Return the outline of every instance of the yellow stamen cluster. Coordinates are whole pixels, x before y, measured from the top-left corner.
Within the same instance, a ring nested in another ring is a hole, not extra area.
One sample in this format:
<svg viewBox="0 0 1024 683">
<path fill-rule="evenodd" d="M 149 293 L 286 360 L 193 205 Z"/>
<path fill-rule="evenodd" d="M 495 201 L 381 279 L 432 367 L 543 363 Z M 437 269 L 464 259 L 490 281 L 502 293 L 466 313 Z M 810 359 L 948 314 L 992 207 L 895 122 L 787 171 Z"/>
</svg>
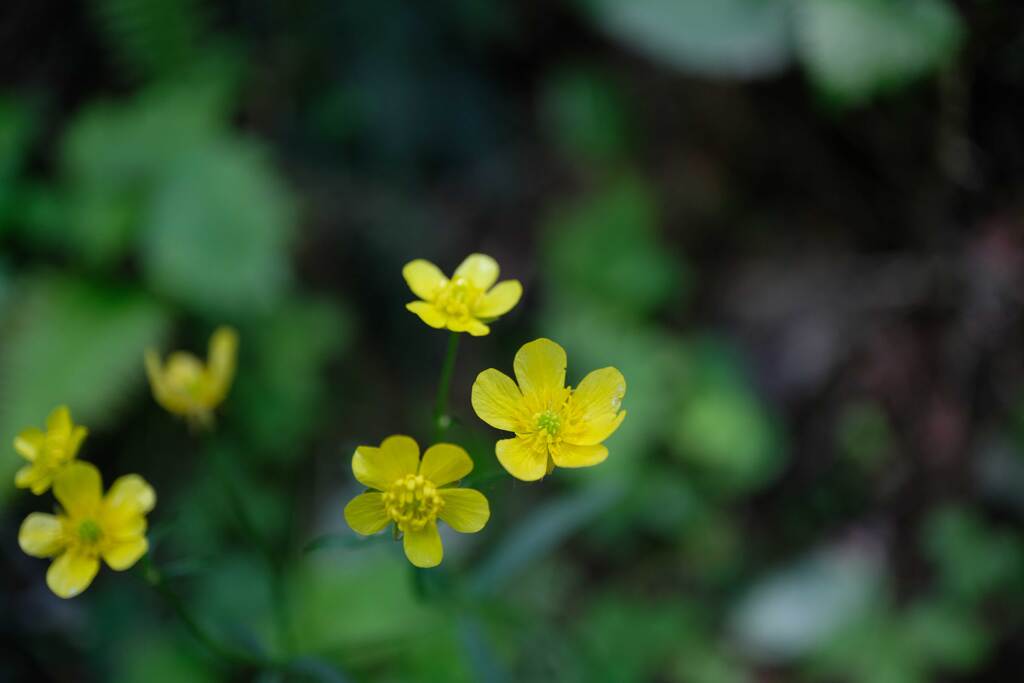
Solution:
<svg viewBox="0 0 1024 683">
<path fill-rule="evenodd" d="M 466 277 L 456 276 L 441 290 L 435 302 L 435 306 L 449 316 L 456 319 L 463 320 L 471 318 L 473 307 L 482 292 L 473 286 Z"/>
<path fill-rule="evenodd" d="M 394 482 L 388 491 L 384 492 L 383 499 L 386 513 L 396 524 L 401 532 L 420 531 L 429 523 L 435 520 L 443 507 L 444 503 L 434 484 L 419 474 L 407 474 Z"/>
</svg>

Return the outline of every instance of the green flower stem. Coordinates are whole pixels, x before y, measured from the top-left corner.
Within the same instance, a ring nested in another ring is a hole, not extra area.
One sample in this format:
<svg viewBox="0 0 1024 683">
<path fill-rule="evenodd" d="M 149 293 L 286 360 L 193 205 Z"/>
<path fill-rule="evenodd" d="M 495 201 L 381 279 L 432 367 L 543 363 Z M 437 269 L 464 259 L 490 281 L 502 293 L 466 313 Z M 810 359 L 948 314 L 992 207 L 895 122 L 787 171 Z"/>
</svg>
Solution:
<svg viewBox="0 0 1024 683">
<path fill-rule="evenodd" d="M 286 586 L 286 568 L 284 555 L 273 547 L 273 543 L 262 534 L 253 521 L 244 502 L 235 485 L 235 480 L 221 454 L 217 452 L 212 455 L 221 487 L 243 532 L 250 540 L 258 545 L 266 559 L 271 581 L 273 617 L 276 625 L 281 646 L 285 655 L 290 655 L 294 642 L 288 615 L 288 596 Z"/>
<path fill-rule="evenodd" d="M 434 416 L 435 428 L 435 438 L 434 443 L 438 443 L 443 440 L 452 421 L 449 411 L 449 399 L 450 387 L 458 349 L 459 340 L 461 333 L 451 331 L 448 344 L 446 356 L 443 364 L 437 397 Z"/>
<path fill-rule="evenodd" d="M 157 593 L 181 621 L 194 638 L 198 641 L 212 654 L 231 665 L 272 669 L 281 667 L 278 662 L 234 649 L 222 643 L 210 634 L 191 613 L 180 598 L 166 582 L 147 554 L 141 562 L 143 578 Z"/>
</svg>

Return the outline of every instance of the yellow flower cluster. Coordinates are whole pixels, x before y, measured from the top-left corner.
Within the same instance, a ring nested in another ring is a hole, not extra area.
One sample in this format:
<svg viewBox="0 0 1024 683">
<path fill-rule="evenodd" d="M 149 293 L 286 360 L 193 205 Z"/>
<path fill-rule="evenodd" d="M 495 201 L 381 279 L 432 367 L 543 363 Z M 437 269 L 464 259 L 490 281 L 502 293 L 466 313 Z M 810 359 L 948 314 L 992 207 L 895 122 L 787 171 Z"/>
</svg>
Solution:
<svg viewBox="0 0 1024 683">
<path fill-rule="evenodd" d="M 59 406 L 48 417 L 45 432 L 34 428 L 25 429 L 14 439 L 14 448 L 30 463 L 16 473 L 15 486 L 30 489 L 39 496 L 52 486 L 54 495 L 61 507 L 56 514 L 32 513 L 22 523 L 19 533 L 19 546 L 30 556 L 54 559 L 46 575 L 47 585 L 58 597 L 69 598 L 76 596 L 88 587 L 98 572 L 101 558 L 112 569 L 119 571 L 132 567 L 148 550 L 145 515 L 154 507 L 156 499 L 153 489 L 138 475 L 127 475 L 116 480 L 107 493 L 103 495 L 100 473 L 94 465 L 76 460 L 77 452 L 87 434 L 86 428 L 74 424 L 67 406 Z"/>
<path fill-rule="evenodd" d="M 92 464 L 76 461 L 76 456 L 88 432 L 84 426 L 74 425 L 67 406 L 59 406 L 48 417 L 45 431 L 35 428 L 24 429 L 14 440 L 14 449 L 29 463 L 16 472 L 15 485 L 41 495 L 51 488 L 60 506 L 56 514 L 32 513 L 24 520 L 19 532 L 19 545 L 30 556 L 54 559 L 46 575 L 47 585 L 59 597 L 71 599 L 89 586 L 100 568 L 100 558 L 112 569 L 119 571 L 132 567 L 148 550 L 146 514 L 155 507 L 156 493 L 145 480 L 134 474 L 120 477 L 104 495 L 100 472 Z M 204 363 L 188 352 L 173 352 L 163 364 L 155 350 L 146 350 L 145 365 L 155 400 L 168 411 L 186 417 L 192 425 L 212 425 L 213 411 L 227 396 L 235 371 L 238 342 L 237 332 L 222 326 L 211 337 L 208 361 Z"/>
<path fill-rule="evenodd" d="M 627 413 L 620 408 L 626 391 L 625 378 L 612 366 L 591 372 L 574 388 L 566 385 L 567 356 L 563 348 L 549 339 L 538 339 L 521 347 L 513 362 L 515 380 L 493 368 L 481 372 L 472 386 L 472 407 L 481 420 L 498 429 L 514 433 L 514 437 L 498 441 L 495 446 L 496 457 L 509 474 L 523 481 L 537 481 L 557 467 L 576 468 L 597 465 L 609 456 L 603 443 L 620 426 Z M 471 533 L 481 530 L 491 516 L 487 499 L 477 490 L 449 486 L 472 472 L 473 461 L 462 447 L 444 443 L 431 446 L 420 460 L 418 444 L 407 436 L 392 436 L 377 447 L 359 446 L 351 460 L 354 477 L 369 490 L 353 499 L 345 509 L 345 518 L 352 530 L 364 535 L 376 534 L 393 523 L 396 536 L 402 535 L 406 557 L 417 567 L 431 567 L 440 563 L 444 554 L 437 526 L 438 518 L 457 531 Z M 491 257 L 475 253 L 466 258 L 449 280 L 433 263 L 417 259 L 404 266 L 403 277 L 419 300 L 406 305 L 429 327 L 478 336 L 488 335 L 492 321 L 511 310 L 521 298 L 522 286 L 514 279 L 496 284 L 500 268 Z"/>
</svg>

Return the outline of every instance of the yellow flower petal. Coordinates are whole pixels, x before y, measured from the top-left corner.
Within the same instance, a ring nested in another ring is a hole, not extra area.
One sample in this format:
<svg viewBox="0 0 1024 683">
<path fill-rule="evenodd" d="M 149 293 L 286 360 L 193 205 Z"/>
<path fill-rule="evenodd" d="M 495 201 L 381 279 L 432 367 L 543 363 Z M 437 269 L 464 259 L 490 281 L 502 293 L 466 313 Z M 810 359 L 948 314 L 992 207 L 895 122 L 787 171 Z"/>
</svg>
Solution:
<svg viewBox="0 0 1024 683">
<path fill-rule="evenodd" d="M 443 287 L 447 285 L 448 280 L 436 265 L 423 259 L 417 259 L 405 265 L 402 272 L 403 276 L 412 292 L 421 299 L 428 301 L 433 301 Z"/>
<path fill-rule="evenodd" d="M 68 443 L 68 458 L 70 459 L 75 457 L 81 445 L 89 433 L 87 428 L 81 425 L 73 427 Z"/>
<path fill-rule="evenodd" d="M 601 463 L 608 457 L 608 449 L 602 445 L 577 445 L 562 443 L 551 450 L 551 456 L 556 466 L 566 468 L 576 468 L 587 467 Z"/>
<path fill-rule="evenodd" d="M 64 404 L 54 409 L 48 417 L 46 422 L 47 430 L 65 436 L 69 436 L 73 425 L 68 407 Z"/>
<path fill-rule="evenodd" d="M 472 471 L 474 464 L 467 452 L 462 448 L 453 444 L 442 443 L 432 446 L 425 452 L 418 473 L 438 487 L 445 485 L 463 478 Z"/>
<path fill-rule="evenodd" d="M 496 261 L 489 256 L 481 254 L 470 254 L 460 265 L 453 274 L 457 277 L 463 277 L 478 290 L 486 291 L 496 282 L 499 274 L 499 267 Z"/>
<path fill-rule="evenodd" d="M 208 354 L 207 367 L 210 384 L 209 390 L 211 400 L 218 403 L 226 397 L 233 381 L 236 369 L 238 344 L 238 333 L 233 328 L 222 326 L 217 328 L 211 337 Z"/>
<path fill-rule="evenodd" d="M 28 428 L 19 433 L 14 440 L 14 447 L 17 453 L 29 462 L 33 462 L 37 457 L 44 444 L 45 436 L 43 432 L 36 428 Z"/>
<path fill-rule="evenodd" d="M 571 409 L 575 416 L 578 427 L 572 433 L 564 435 L 567 441 L 580 445 L 591 445 L 599 443 L 607 438 L 618 428 L 625 416 L 625 412 L 620 410 L 621 404 L 626 391 L 626 381 L 617 368 L 609 367 L 590 372 L 581 382 L 571 395 Z"/>
<path fill-rule="evenodd" d="M 480 337 L 489 334 L 490 328 L 485 324 L 473 318 L 458 319 L 456 318 L 448 318 L 446 325 L 449 330 L 456 332 L 467 332 L 472 336 Z"/>
<path fill-rule="evenodd" d="M 138 515 L 150 512 L 156 505 L 156 495 L 152 487 L 140 475 L 132 474 L 118 478 L 110 488 L 105 498 L 105 503 L 108 510 L 118 515 Z"/>
<path fill-rule="evenodd" d="M 520 299 L 522 294 L 522 285 L 516 280 L 508 280 L 498 284 L 478 300 L 473 312 L 476 317 L 484 319 L 493 319 L 506 313 L 514 307 Z"/>
<path fill-rule="evenodd" d="M 439 565 L 443 558 L 443 549 L 441 539 L 435 522 L 430 522 L 422 529 L 417 531 L 411 530 L 405 532 L 403 544 L 405 553 L 409 561 L 414 565 L 421 568 L 429 568 Z"/>
<path fill-rule="evenodd" d="M 53 485 L 54 495 L 68 513 L 72 516 L 83 516 L 93 514 L 98 508 L 101 502 L 102 490 L 102 485 L 100 473 L 93 465 L 83 462 L 73 462 L 62 469 L 56 477 Z"/>
<path fill-rule="evenodd" d="M 548 455 L 546 450 L 533 449 L 527 441 L 518 437 L 500 440 L 496 443 L 496 454 L 499 461 L 502 465 L 513 477 L 525 481 L 535 481 L 541 479 L 547 471 Z"/>
<path fill-rule="evenodd" d="M 70 552 L 64 552 L 50 566 L 46 576 L 47 584 L 58 597 L 65 598 L 72 598 L 84 591 L 91 583 L 99 568 L 99 562 L 98 558 Z"/>
<path fill-rule="evenodd" d="M 517 353 L 514 360 L 514 371 L 520 389 L 525 397 L 537 396 L 548 399 L 564 388 L 567 360 L 565 350 L 559 345 L 545 337 L 525 344 Z"/>
<path fill-rule="evenodd" d="M 15 487 L 24 489 L 27 488 L 31 490 L 34 495 L 40 495 L 46 491 L 52 484 L 52 477 L 48 475 L 45 469 L 37 465 L 29 465 L 22 466 L 15 474 Z"/>
<path fill-rule="evenodd" d="M 367 492 L 357 496 L 348 503 L 344 510 L 345 519 L 351 528 L 358 533 L 367 536 L 377 533 L 387 526 L 391 521 L 387 516 L 382 494 L 378 492 Z"/>
<path fill-rule="evenodd" d="M 478 375 L 472 387 L 471 398 L 472 407 L 480 419 L 493 427 L 506 431 L 519 431 L 521 425 L 528 417 L 521 392 L 513 380 L 502 372 L 492 368 L 485 370 Z"/>
<path fill-rule="evenodd" d="M 440 329 L 445 327 L 448 319 L 447 315 L 440 311 L 432 304 L 422 301 L 407 303 L 406 308 L 417 315 L 421 320 L 429 326 L 436 329 Z"/>
<path fill-rule="evenodd" d="M 380 448 L 362 446 L 358 447 L 353 457 L 352 466 L 354 475 L 358 481 L 368 487 L 380 490 L 386 490 L 398 479 L 408 474 L 415 474 L 419 466 L 419 448 L 414 440 L 406 436 L 393 436 L 383 441 Z"/>
<path fill-rule="evenodd" d="M 489 504 L 485 496 L 476 489 L 444 488 L 437 491 L 445 503 L 439 517 L 455 530 L 464 533 L 474 533 L 480 531 L 488 521 L 490 514 Z"/>
<path fill-rule="evenodd" d="M 107 565 L 113 570 L 122 571 L 131 568 L 148 550 L 148 541 L 143 535 L 132 539 L 116 543 L 104 549 L 102 556 Z"/>
<path fill-rule="evenodd" d="M 18 539 L 21 549 L 27 554 L 34 557 L 51 557 L 57 555 L 65 546 L 63 535 L 63 526 L 59 518 L 53 515 L 35 512 L 28 515 L 20 527 Z"/>
</svg>

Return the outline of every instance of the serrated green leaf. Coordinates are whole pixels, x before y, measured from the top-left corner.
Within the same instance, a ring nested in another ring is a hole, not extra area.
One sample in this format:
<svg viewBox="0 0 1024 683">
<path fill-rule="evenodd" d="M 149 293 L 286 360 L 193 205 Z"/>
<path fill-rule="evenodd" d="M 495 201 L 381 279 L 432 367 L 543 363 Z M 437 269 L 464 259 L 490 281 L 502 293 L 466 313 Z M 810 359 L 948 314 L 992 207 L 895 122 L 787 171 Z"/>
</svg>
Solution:
<svg viewBox="0 0 1024 683">
<path fill-rule="evenodd" d="M 101 427 L 113 417 L 115 411 L 140 389 L 144 381 L 142 358 L 144 348 L 158 341 L 169 323 L 168 313 L 149 297 L 128 289 L 103 286 L 70 278 L 40 277 L 23 284 L 18 306 L 6 317 L 0 355 L 0 444 L 7 454 L 0 461 L 0 482 L 9 481 L 20 462 L 9 445 L 18 431 L 28 426 L 41 425 L 50 411 L 58 404 L 69 404 L 75 421 L 93 428 Z M 12 484 L 0 486 L 0 503 L 14 491 Z M 88 453 L 88 441 L 83 452 Z"/>
</svg>

